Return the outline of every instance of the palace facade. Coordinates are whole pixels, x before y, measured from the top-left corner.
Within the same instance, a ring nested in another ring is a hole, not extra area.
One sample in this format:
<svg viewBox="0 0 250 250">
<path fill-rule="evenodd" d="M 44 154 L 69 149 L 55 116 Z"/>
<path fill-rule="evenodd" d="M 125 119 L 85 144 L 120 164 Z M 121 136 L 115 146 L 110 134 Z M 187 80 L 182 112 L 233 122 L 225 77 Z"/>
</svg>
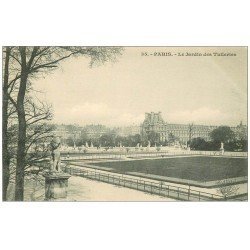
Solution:
<svg viewBox="0 0 250 250">
<path fill-rule="evenodd" d="M 141 133 L 142 136 L 151 133 L 149 132 L 154 132 L 158 134 L 160 142 L 164 142 L 169 140 L 169 137 L 174 137 L 182 143 L 187 143 L 190 139 L 200 137 L 208 141 L 210 140 L 210 133 L 219 126 L 211 126 L 191 124 L 171 124 L 164 121 L 162 117 L 161 112 L 156 113 L 152 112 L 150 113 L 145 113 L 145 118 L 143 122 L 140 127 Z M 241 123 L 235 127 L 229 127 L 234 131 L 236 135 L 237 139 L 247 139 L 247 127 Z"/>
</svg>

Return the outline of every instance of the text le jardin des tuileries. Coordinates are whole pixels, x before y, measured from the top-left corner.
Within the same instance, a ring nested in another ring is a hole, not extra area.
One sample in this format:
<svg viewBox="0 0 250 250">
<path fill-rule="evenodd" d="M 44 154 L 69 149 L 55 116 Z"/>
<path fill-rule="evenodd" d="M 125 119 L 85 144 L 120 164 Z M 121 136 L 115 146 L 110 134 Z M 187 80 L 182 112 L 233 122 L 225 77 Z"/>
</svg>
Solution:
<svg viewBox="0 0 250 250">
<path fill-rule="evenodd" d="M 141 56 L 147 57 L 145 56 L 163 57 L 169 57 L 173 56 L 182 57 L 218 57 L 228 57 L 237 56 L 237 54 L 235 53 L 214 52 L 210 53 L 212 52 L 207 53 L 209 52 L 202 53 L 196 52 L 160 52 L 151 52 L 143 51 L 142 53 L 141 51 Z"/>
</svg>

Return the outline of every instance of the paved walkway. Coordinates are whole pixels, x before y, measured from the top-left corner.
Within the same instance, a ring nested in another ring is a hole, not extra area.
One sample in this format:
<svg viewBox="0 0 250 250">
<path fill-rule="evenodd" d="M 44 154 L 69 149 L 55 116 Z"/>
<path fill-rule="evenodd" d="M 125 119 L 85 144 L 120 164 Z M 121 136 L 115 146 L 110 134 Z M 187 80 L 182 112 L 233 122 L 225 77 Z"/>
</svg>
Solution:
<svg viewBox="0 0 250 250">
<path fill-rule="evenodd" d="M 69 180 L 68 200 L 83 201 L 176 201 L 173 199 L 169 198 L 151 194 L 124 187 L 118 186 L 97 181 L 87 179 L 82 177 L 72 176 Z"/>
<path fill-rule="evenodd" d="M 57 201 L 123 201 L 177 201 L 171 198 L 163 197 L 158 195 L 154 195 L 128 188 L 105 183 L 76 176 L 70 176 L 68 184 L 68 195 L 67 199 L 61 199 Z M 26 180 L 25 183 L 24 197 L 24 201 L 44 201 L 45 197 L 44 177 L 40 176 L 36 179 Z M 9 191 L 9 201 L 14 200 L 14 186 L 10 184 Z"/>
</svg>

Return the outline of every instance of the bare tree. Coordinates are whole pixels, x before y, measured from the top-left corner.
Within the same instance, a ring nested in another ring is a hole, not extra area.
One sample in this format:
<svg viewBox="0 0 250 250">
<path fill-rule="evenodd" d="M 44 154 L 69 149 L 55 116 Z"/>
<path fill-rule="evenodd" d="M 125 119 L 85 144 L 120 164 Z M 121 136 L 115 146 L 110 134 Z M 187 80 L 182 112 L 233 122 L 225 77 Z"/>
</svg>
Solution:
<svg viewBox="0 0 250 250">
<path fill-rule="evenodd" d="M 10 151 L 9 146 L 9 142 L 11 139 L 12 134 L 8 132 L 8 127 L 10 127 L 10 119 L 16 111 L 16 106 L 14 106 L 10 100 L 12 99 L 11 95 L 15 91 L 16 83 L 19 78 L 19 74 L 17 72 L 17 65 L 16 61 L 13 57 L 13 47 L 5 47 L 3 50 L 3 85 L 2 90 L 3 96 L 2 119 L 2 134 L 3 138 L 2 145 L 2 152 L 3 158 L 2 162 L 3 166 L 3 190 L 2 195 L 4 202 L 7 198 L 7 191 L 10 178 L 10 168 L 11 160 L 13 157 Z"/>
<path fill-rule="evenodd" d="M 51 106 L 46 103 L 39 101 L 41 100 L 36 100 L 36 103 L 32 98 L 28 98 L 25 108 L 26 114 L 26 121 L 27 129 L 26 133 L 25 156 L 26 154 L 25 161 L 25 170 L 26 170 L 35 165 L 36 165 L 46 158 L 49 154 L 47 146 L 53 135 L 54 126 L 47 123 L 52 119 Z"/>
<path fill-rule="evenodd" d="M 41 163 L 44 159 L 48 157 L 48 148 L 47 146 L 52 136 L 52 131 L 54 130 L 54 126 L 47 123 L 51 118 L 51 106 L 38 100 L 35 101 L 29 97 L 25 100 L 26 126 L 27 124 L 26 137 L 24 166 L 24 175 L 29 174 L 30 176 L 31 170 L 30 172 L 31 167 L 35 166 L 42 166 Z M 15 184 L 16 174 L 16 163 L 18 148 L 18 125 L 16 115 L 9 117 L 8 138 L 8 151 L 11 156 L 10 158 L 9 171 L 9 181 L 14 182 Z M 39 170 L 43 170 L 40 167 Z M 7 200 L 7 194 L 5 199 Z M 36 175 L 38 172 L 36 170 Z"/>
<path fill-rule="evenodd" d="M 3 114 L 2 124 L 3 148 L 3 200 L 6 200 L 6 197 L 9 180 L 9 167 L 10 163 L 8 147 L 8 136 L 7 134 L 8 118 L 7 114 L 8 110 L 8 103 L 9 105 L 7 90 L 8 89 L 9 71 L 10 50 L 10 47 L 7 47 L 6 49 L 4 67 L 4 72 L 3 77 L 4 75 L 3 84 L 3 104 L 2 111 L 4 115 Z"/>
<path fill-rule="evenodd" d="M 58 67 L 61 61 L 65 60 L 71 57 L 84 56 L 90 58 L 90 66 L 103 64 L 106 62 L 116 60 L 116 56 L 121 54 L 122 49 L 119 47 L 44 47 L 27 47 L 14 47 L 8 52 L 6 46 L 5 68 L 7 68 L 4 74 L 14 77 L 11 79 L 6 79 L 8 89 L 15 90 L 16 98 L 15 100 L 10 94 L 6 95 L 15 108 L 17 113 L 18 127 L 17 149 L 16 166 L 15 189 L 15 200 L 23 200 L 24 183 L 24 179 L 26 160 L 27 129 L 26 113 L 25 108 L 25 98 L 29 88 L 31 85 L 31 80 L 40 76 L 45 75 Z M 13 66 L 8 62 L 7 55 L 14 60 Z"/>
</svg>

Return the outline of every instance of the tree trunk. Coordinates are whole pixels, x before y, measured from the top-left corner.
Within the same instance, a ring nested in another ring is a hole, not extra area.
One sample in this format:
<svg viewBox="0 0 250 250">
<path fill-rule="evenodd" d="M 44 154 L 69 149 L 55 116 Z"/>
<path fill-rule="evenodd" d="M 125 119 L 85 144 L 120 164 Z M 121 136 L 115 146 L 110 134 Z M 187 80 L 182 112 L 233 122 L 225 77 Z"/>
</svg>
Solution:
<svg viewBox="0 0 250 250">
<path fill-rule="evenodd" d="M 9 170 L 10 162 L 10 158 L 8 150 L 8 137 L 7 133 L 8 119 L 7 114 L 8 104 L 8 100 L 5 95 L 4 93 L 3 96 L 3 132 L 2 130 L 3 137 L 3 146 L 2 144 L 3 150 L 3 174 L 3 200 L 6 201 L 7 199 L 7 191 L 9 183 L 10 175 L 10 168 Z"/>
<path fill-rule="evenodd" d="M 24 180 L 25 160 L 25 153 L 26 133 L 26 128 L 25 113 L 23 105 L 23 103 L 18 103 L 18 121 L 19 125 L 18 132 L 18 140 L 17 159 L 16 173 L 15 186 L 15 200 L 18 201 L 23 201 L 24 195 Z"/>
<path fill-rule="evenodd" d="M 8 46 L 6 49 L 6 53 L 4 69 L 4 74 L 3 95 L 3 104 L 2 113 L 3 111 L 2 118 L 2 126 L 3 124 L 2 133 L 3 139 L 2 143 L 2 147 L 3 161 L 2 160 L 3 166 L 3 180 L 2 178 L 3 184 L 2 198 L 4 202 L 5 201 L 7 200 L 7 191 L 9 183 L 10 175 L 10 168 L 9 170 L 10 162 L 10 157 L 8 149 L 8 136 L 7 132 L 8 126 L 8 87 L 9 71 L 9 67 L 10 49 Z"/>
<path fill-rule="evenodd" d="M 26 61 L 26 47 L 22 47 L 18 50 L 20 50 L 21 60 L 21 76 L 20 83 L 17 100 L 17 104 L 18 122 L 19 126 L 18 127 L 18 137 L 17 160 L 16 172 L 15 187 L 15 200 L 18 201 L 23 201 L 24 195 L 24 177 L 25 163 L 25 159 L 26 129 L 26 124 L 25 115 L 24 100 L 25 96 L 28 77 L 28 71 Z"/>
</svg>

